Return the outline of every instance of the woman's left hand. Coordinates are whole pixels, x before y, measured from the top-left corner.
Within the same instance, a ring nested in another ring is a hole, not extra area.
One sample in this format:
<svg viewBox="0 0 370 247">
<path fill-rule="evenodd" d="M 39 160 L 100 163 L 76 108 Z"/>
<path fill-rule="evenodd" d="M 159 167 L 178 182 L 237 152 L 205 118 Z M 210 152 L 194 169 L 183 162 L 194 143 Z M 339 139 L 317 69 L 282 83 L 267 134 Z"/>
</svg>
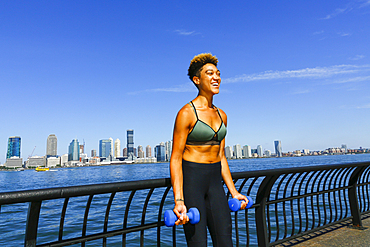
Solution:
<svg viewBox="0 0 370 247">
<path fill-rule="evenodd" d="M 240 200 L 241 200 L 241 210 L 245 209 L 249 201 L 246 196 L 243 195 L 239 193 L 233 196 L 233 198 Z"/>
</svg>

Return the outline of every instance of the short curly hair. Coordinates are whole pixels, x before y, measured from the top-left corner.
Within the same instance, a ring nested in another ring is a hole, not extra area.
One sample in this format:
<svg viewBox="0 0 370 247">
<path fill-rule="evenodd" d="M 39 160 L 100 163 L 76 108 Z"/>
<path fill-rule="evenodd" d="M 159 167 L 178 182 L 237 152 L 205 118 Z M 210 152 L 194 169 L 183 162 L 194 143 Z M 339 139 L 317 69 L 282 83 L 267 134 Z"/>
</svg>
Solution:
<svg viewBox="0 0 370 247">
<path fill-rule="evenodd" d="M 203 54 L 196 55 L 191 61 L 188 71 L 188 75 L 190 79 L 190 80 L 194 82 L 193 79 L 194 76 L 200 77 L 200 72 L 201 72 L 204 65 L 210 63 L 216 66 L 217 68 L 218 58 L 209 53 L 201 53 Z"/>
</svg>

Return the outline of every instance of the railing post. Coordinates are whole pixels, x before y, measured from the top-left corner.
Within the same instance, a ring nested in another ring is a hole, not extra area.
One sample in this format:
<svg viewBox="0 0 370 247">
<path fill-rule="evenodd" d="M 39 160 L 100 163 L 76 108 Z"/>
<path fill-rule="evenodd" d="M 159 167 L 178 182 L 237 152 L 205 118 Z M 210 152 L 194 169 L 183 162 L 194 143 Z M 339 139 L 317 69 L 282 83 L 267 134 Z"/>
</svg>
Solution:
<svg viewBox="0 0 370 247">
<path fill-rule="evenodd" d="M 39 216 L 41 207 L 41 202 L 43 201 L 32 201 L 34 202 L 30 202 L 28 210 L 27 222 L 26 224 L 25 243 L 25 247 L 32 247 L 36 246 L 37 231 L 38 229 Z"/>
<path fill-rule="evenodd" d="M 266 176 L 262 182 L 258 190 L 256 200 L 256 205 L 258 205 L 255 209 L 255 214 L 257 233 L 258 246 L 261 247 L 269 246 L 270 241 L 267 233 L 266 214 L 266 203 L 271 191 L 271 189 L 276 180 L 277 180 L 278 176 L 274 175 L 270 175 L 272 176 Z"/>
<path fill-rule="evenodd" d="M 351 211 L 352 219 L 352 227 L 358 229 L 364 229 L 362 225 L 361 214 L 359 207 L 358 200 L 357 191 L 357 187 L 358 179 L 363 172 L 367 167 L 365 166 L 361 166 L 363 167 L 357 167 L 351 175 L 350 179 L 349 180 L 349 187 L 350 187 L 348 192 L 349 194 L 349 202 Z"/>
</svg>

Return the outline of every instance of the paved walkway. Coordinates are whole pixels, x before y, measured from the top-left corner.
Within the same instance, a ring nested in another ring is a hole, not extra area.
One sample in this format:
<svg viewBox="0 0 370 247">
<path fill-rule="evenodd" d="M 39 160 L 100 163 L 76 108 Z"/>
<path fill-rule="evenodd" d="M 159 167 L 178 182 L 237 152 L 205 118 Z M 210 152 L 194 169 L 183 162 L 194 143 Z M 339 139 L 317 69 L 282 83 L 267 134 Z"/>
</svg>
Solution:
<svg viewBox="0 0 370 247">
<path fill-rule="evenodd" d="M 338 247 L 342 246 L 345 247 L 349 246 L 364 247 L 370 247 L 370 218 L 367 218 L 362 221 L 363 225 L 366 229 L 362 230 L 355 229 L 348 227 L 348 222 L 340 224 L 335 225 L 330 228 L 319 231 L 308 236 L 299 238 L 295 241 L 291 241 L 278 246 L 284 246 L 307 247 L 329 247 L 333 246 Z"/>
</svg>

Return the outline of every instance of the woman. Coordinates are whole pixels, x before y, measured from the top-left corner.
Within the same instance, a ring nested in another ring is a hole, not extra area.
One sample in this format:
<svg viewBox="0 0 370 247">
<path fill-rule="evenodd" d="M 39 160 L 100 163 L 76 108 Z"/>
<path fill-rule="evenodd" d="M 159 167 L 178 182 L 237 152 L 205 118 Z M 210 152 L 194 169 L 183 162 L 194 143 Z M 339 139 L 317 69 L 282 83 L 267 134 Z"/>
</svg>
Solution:
<svg viewBox="0 0 370 247">
<path fill-rule="evenodd" d="M 178 218 L 176 225 L 183 224 L 188 246 L 207 246 L 207 226 L 211 235 L 214 246 L 232 246 L 231 229 L 231 216 L 222 183 L 223 179 L 233 198 L 245 201 L 240 208 L 244 209 L 248 202 L 247 198 L 236 190 L 224 152 L 227 121 L 227 116 L 222 110 L 213 105 L 213 96 L 218 94 L 221 81 L 220 72 L 217 68 L 218 59 L 210 54 L 199 54 L 193 58 L 188 71 L 188 75 L 198 89 L 198 96 L 186 105 L 178 112 L 175 122 L 173 137 L 173 146 L 170 164 L 171 180 L 173 188 L 175 203 L 174 212 Z M 186 224 L 189 220 L 186 214 L 187 208 L 196 207 L 200 213 L 200 222 L 194 225 Z"/>
</svg>

